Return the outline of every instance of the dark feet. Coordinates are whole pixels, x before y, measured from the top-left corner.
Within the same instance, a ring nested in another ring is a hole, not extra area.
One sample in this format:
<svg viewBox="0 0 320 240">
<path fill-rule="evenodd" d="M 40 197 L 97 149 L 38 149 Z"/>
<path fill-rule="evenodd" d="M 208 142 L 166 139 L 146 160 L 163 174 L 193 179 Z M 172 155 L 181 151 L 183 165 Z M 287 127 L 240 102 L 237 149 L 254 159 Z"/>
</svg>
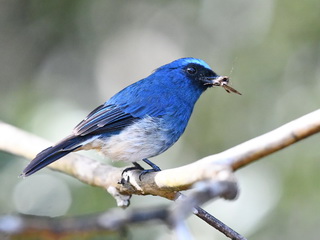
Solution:
<svg viewBox="0 0 320 240">
<path fill-rule="evenodd" d="M 141 182 L 141 177 L 146 174 L 152 172 L 157 172 L 162 170 L 156 165 L 149 160 L 147 159 L 143 159 L 143 161 L 149 165 L 152 169 L 144 169 L 141 165 L 136 162 L 133 162 L 134 167 L 130 167 L 123 170 L 122 175 L 122 177 L 124 173 L 128 171 L 135 170 L 141 170 L 141 173 L 139 175 L 139 179 Z M 122 180 L 121 181 L 122 183 Z"/>
</svg>

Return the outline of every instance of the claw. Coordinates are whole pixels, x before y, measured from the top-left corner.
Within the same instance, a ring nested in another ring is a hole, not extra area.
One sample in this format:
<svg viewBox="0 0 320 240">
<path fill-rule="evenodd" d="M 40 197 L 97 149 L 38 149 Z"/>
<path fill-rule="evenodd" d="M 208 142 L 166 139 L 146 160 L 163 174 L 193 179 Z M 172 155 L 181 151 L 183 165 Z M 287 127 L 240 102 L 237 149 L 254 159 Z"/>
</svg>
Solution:
<svg viewBox="0 0 320 240">
<path fill-rule="evenodd" d="M 155 169 L 149 169 L 141 171 L 141 173 L 139 175 L 139 180 L 141 181 L 142 180 L 142 176 L 143 176 L 148 173 L 161 171 L 159 167 L 159 170 Z"/>
<path fill-rule="evenodd" d="M 134 167 L 129 167 L 123 170 L 121 175 L 121 179 L 118 183 L 123 185 L 125 183 L 125 179 L 123 178 L 123 174 L 129 171 L 136 170 L 141 170 L 141 174 L 140 172 L 139 177 L 140 182 L 142 180 L 142 176 L 148 173 L 153 172 L 157 172 L 162 170 L 156 165 L 149 160 L 147 159 L 143 159 L 143 161 L 149 165 L 153 169 L 147 169 L 145 170 L 141 165 L 136 162 L 133 162 Z"/>
<path fill-rule="evenodd" d="M 124 173 L 130 171 L 135 170 L 139 170 L 143 171 L 144 169 L 141 165 L 136 162 L 133 162 L 134 166 L 133 167 L 129 167 L 123 170 L 121 175 L 122 177 Z"/>
</svg>

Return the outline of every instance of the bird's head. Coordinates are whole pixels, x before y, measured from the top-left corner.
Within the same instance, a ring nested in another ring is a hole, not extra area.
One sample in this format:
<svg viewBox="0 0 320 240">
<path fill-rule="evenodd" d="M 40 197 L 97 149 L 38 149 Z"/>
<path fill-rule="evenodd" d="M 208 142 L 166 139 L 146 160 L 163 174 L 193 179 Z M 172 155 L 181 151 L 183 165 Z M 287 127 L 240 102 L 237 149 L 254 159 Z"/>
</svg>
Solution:
<svg viewBox="0 0 320 240">
<path fill-rule="evenodd" d="M 207 63 L 200 59 L 192 58 L 181 58 L 159 68 L 157 71 L 166 73 L 166 79 L 170 79 L 174 83 L 178 85 L 187 85 L 192 86 L 199 90 L 199 91 L 203 91 L 210 87 L 216 86 L 220 86 L 224 88 L 228 92 L 233 92 L 239 94 L 239 92 L 229 86 L 229 77 L 225 76 L 221 76 L 215 73 L 210 67 Z"/>
</svg>

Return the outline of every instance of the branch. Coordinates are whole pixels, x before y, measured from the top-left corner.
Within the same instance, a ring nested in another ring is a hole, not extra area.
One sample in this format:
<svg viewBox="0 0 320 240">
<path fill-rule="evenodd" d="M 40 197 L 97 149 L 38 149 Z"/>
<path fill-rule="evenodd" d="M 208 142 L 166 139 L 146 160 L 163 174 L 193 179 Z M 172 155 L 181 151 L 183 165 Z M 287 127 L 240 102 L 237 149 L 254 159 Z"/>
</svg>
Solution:
<svg viewBox="0 0 320 240">
<path fill-rule="evenodd" d="M 189 189 L 195 183 L 203 181 L 236 183 L 233 172 L 242 167 L 263 157 L 275 152 L 288 146 L 320 131 L 320 109 L 282 126 L 270 132 L 241 144 L 218 154 L 212 155 L 187 165 L 177 168 L 165 170 L 155 173 L 146 174 L 140 182 L 139 177 L 140 171 L 128 171 L 119 185 L 123 169 L 111 167 L 86 157 L 73 153 L 50 165 L 50 168 L 66 173 L 88 184 L 105 188 L 115 197 L 119 206 L 128 206 L 131 194 L 147 195 L 148 194 L 161 196 L 173 200 L 176 198 L 178 191 Z M 7 124 L 0 122 L 0 150 L 31 159 L 44 148 L 52 144 L 44 140 L 29 133 L 25 132 Z M 209 223 L 213 221 L 216 226 L 220 227 L 225 234 L 233 239 L 245 239 L 231 231 L 227 233 L 223 231 L 224 224 L 219 225 L 219 221 L 207 213 L 199 207 L 195 207 L 195 214 Z M 235 194 L 229 194 L 219 196 L 227 199 L 234 198 Z M 179 223 L 183 230 L 184 225 Z"/>
<path fill-rule="evenodd" d="M 188 197 L 181 195 L 175 204 L 167 207 L 154 207 L 145 209 L 122 211 L 119 209 L 112 209 L 104 213 L 94 214 L 75 217 L 51 218 L 47 217 L 23 215 L 7 215 L 0 217 L 0 233 L 15 235 L 22 235 L 31 232 L 40 232 L 47 231 L 58 236 L 72 232 L 79 232 L 110 231 L 114 232 L 125 229 L 130 224 L 134 224 L 148 222 L 152 220 L 160 220 L 165 224 L 172 228 L 177 239 L 191 239 L 191 236 L 183 220 L 192 213 L 192 209 L 196 207 L 195 214 L 203 219 L 205 218 L 210 219 L 215 224 L 221 224 L 216 228 L 229 237 L 236 240 L 246 240 L 240 235 L 195 205 L 201 204 L 211 199 L 226 195 L 231 198 L 237 194 L 237 188 L 234 183 L 226 182 L 204 182 L 197 186 L 195 191 Z"/>
<path fill-rule="evenodd" d="M 106 231 L 117 231 L 123 229 L 129 224 L 135 224 L 145 222 L 152 220 L 160 220 L 165 221 L 168 214 L 167 208 L 163 207 L 149 209 L 129 210 L 125 212 L 119 208 L 115 209 L 111 209 L 106 212 L 97 214 L 85 215 L 77 217 L 65 217 L 55 218 L 40 216 L 34 216 L 21 214 L 17 215 L 5 215 L 0 217 L 0 233 L 11 234 L 21 234 L 29 231 L 40 231 L 47 230 L 53 233 L 62 234 L 76 231 L 76 232 L 99 231 L 103 230 Z"/>
<path fill-rule="evenodd" d="M 129 171 L 124 174 L 124 178 L 128 180 L 119 185 L 123 168 L 116 168 L 102 163 L 76 153 L 72 153 L 49 165 L 50 168 L 65 173 L 74 177 L 87 184 L 100 187 L 106 189 L 121 202 L 120 198 L 124 195 L 130 195 L 134 194 L 143 195 L 155 195 L 164 197 L 172 200 L 176 198 L 176 192 L 179 191 L 189 189 L 191 185 L 199 181 L 212 179 L 217 181 L 224 180 L 234 181 L 234 177 L 229 167 L 222 164 L 208 164 L 202 161 L 198 161 L 194 163 L 181 167 L 148 174 L 143 176 L 143 181 L 139 181 L 139 170 L 133 171 Z M 30 159 L 33 159 L 38 152 L 51 145 L 48 141 L 19 129 L 8 124 L 0 122 L 0 150 L 4 151 Z"/>
<path fill-rule="evenodd" d="M 169 212 L 171 213 L 168 218 L 170 225 L 174 228 L 178 239 L 187 239 L 184 235 L 188 232 L 185 224 L 184 219 L 191 214 L 191 210 L 193 210 L 193 213 L 202 219 L 228 237 L 235 240 L 245 240 L 245 238 L 211 215 L 203 210 L 202 208 L 198 207 L 208 201 L 219 197 L 223 197 L 227 199 L 233 199 L 237 196 L 238 190 L 237 186 L 235 182 L 222 181 L 218 182 L 212 181 L 205 181 L 197 183 L 194 187 L 196 189 L 190 194 L 187 197 L 181 194 L 180 194 L 178 200 L 177 198 L 176 203 Z"/>
<path fill-rule="evenodd" d="M 230 166 L 235 171 L 261 158 L 280 150 L 317 133 L 320 131 L 320 109 L 319 109 L 297 119 L 285 124 L 278 128 L 265 134 L 231 148 L 219 154 L 210 156 L 203 159 L 202 161 L 219 163 Z"/>
<path fill-rule="evenodd" d="M 252 162 L 286 147 L 320 131 L 320 110 L 317 110 L 280 127 L 270 132 L 255 138 L 218 154 L 212 155 L 187 165 L 176 168 L 148 174 L 143 177 L 143 182 L 138 179 L 139 171 L 129 171 L 127 176 L 125 176 L 130 184 L 118 184 L 121 178 L 122 169 L 109 166 L 78 154 L 72 153 L 48 166 L 51 168 L 68 174 L 88 184 L 105 188 L 110 192 L 114 194 L 127 195 L 133 194 L 146 195 L 156 195 L 171 199 L 175 199 L 175 192 L 188 189 L 195 183 L 206 180 L 222 181 L 221 180 L 235 181 L 233 171 L 245 166 Z M 4 123 L 0 122 L 0 150 L 31 159 L 44 148 L 52 144 L 43 139 Z"/>
</svg>

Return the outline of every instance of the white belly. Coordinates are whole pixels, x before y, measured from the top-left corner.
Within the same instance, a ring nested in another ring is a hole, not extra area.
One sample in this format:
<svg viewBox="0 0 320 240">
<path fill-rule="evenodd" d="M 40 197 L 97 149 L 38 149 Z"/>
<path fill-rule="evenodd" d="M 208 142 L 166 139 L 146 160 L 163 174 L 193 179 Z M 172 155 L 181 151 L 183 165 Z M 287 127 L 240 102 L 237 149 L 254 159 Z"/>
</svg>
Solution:
<svg viewBox="0 0 320 240">
<path fill-rule="evenodd" d="M 139 161 L 143 159 L 155 156 L 161 153 L 173 144 L 171 142 L 168 138 L 168 129 L 163 129 L 159 123 L 159 120 L 154 120 L 150 117 L 143 119 L 128 127 L 123 130 L 120 134 L 116 135 L 106 138 L 98 138 L 89 143 L 82 147 L 82 149 L 97 149 L 109 158 L 114 161 L 118 161 L 133 162 Z"/>
</svg>

